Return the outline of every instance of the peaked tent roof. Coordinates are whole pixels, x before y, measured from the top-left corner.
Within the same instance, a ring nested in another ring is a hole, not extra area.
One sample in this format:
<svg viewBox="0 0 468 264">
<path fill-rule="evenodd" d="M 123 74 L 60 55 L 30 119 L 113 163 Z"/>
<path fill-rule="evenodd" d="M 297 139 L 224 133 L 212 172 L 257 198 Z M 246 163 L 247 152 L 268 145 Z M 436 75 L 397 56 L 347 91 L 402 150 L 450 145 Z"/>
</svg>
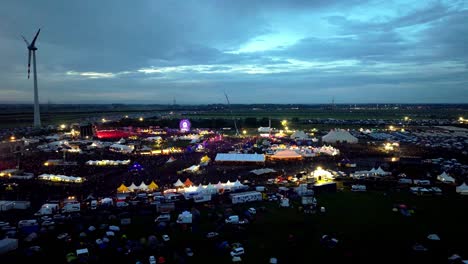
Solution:
<svg viewBox="0 0 468 264">
<path fill-rule="evenodd" d="M 129 190 L 123 183 L 117 188 L 117 192 L 123 193 L 128 192 L 129 192 Z"/>
<path fill-rule="evenodd" d="M 184 186 L 188 187 L 193 185 L 193 182 L 188 178 L 187 178 L 184 183 Z"/>
<path fill-rule="evenodd" d="M 132 183 L 128 188 L 128 190 L 132 192 L 138 189 L 138 188 L 133 181 Z"/>
<path fill-rule="evenodd" d="M 211 159 L 206 155 L 201 158 L 201 162 L 205 163 L 210 161 Z"/>
<path fill-rule="evenodd" d="M 180 187 L 184 186 L 184 183 L 181 182 L 179 178 L 173 185 L 176 187 Z"/>
<path fill-rule="evenodd" d="M 299 159 L 303 157 L 295 151 L 294 150 L 290 150 L 286 149 L 287 150 L 282 150 L 277 152 L 272 156 L 270 157 L 277 159 Z"/>
<path fill-rule="evenodd" d="M 151 190 L 155 190 L 159 188 L 159 186 L 153 181 L 148 185 L 148 189 Z"/>
<path fill-rule="evenodd" d="M 343 129 L 334 129 L 336 130 L 331 130 L 328 134 L 322 137 L 322 141 L 325 142 L 330 143 L 334 143 L 339 141 L 342 142 L 346 141 L 348 143 L 357 143 L 358 141 L 358 139 L 352 135 L 347 131 Z"/>
<path fill-rule="evenodd" d="M 166 163 L 170 163 L 176 161 L 176 159 L 171 156 L 166 162 Z"/>
<path fill-rule="evenodd" d="M 456 187 L 456 192 L 459 193 L 468 194 L 468 186 L 464 181 L 463 184 L 459 186 Z"/>
<path fill-rule="evenodd" d="M 142 181 L 140 185 L 138 187 L 139 190 L 148 190 L 148 186 Z"/>
<path fill-rule="evenodd" d="M 292 139 L 307 139 L 308 137 L 308 136 L 304 131 L 298 130 L 299 131 L 295 131 L 290 137 Z"/>
</svg>

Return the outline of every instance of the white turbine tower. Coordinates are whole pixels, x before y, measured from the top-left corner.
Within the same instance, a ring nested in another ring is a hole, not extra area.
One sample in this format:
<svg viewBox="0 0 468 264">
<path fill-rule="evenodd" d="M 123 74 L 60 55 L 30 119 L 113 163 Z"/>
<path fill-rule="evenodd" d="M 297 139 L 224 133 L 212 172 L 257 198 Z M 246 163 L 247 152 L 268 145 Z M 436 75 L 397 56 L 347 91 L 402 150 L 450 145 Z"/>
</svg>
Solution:
<svg viewBox="0 0 468 264">
<path fill-rule="evenodd" d="M 32 53 L 33 65 L 34 88 L 34 127 L 41 127 L 40 112 L 38 94 L 37 80 L 36 61 L 36 53 L 37 47 L 36 49 L 35 43 L 40 32 L 40 28 L 36 34 L 32 42 L 30 43 L 28 42 L 24 36 L 22 36 L 23 39 L 27 45 L 28 51 L 29 51 L 28 56 L 28 80 L 30 75 L 31 55 Z"/>
</svg>

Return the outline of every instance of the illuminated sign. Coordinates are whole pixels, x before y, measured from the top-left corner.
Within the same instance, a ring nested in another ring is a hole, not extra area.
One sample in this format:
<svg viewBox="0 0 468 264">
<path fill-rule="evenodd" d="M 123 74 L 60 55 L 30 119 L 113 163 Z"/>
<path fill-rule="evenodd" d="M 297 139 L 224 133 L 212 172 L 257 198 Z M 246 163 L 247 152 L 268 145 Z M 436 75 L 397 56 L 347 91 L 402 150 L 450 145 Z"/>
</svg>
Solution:
<svg viewBox="0 0 468 264">
<path fill-rule="evenodd" d="M 179 126 L 180 130 L 183 132 L 185 132 L 190 131 L 191 125 L 190 121 L 188 119 L 184 119 L 180 121 Z"/>
</svg>

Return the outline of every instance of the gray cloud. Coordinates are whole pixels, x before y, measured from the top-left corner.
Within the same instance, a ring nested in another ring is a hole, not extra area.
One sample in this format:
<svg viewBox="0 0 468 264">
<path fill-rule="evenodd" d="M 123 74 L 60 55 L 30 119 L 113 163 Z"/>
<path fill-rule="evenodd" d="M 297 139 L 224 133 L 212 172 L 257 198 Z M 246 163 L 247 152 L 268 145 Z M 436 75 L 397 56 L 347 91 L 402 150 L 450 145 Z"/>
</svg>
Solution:
<svg viewBox="0 0 468 264">
<path fill-rule="evenodd" d="M 114 1 L 20 1 L 8 0 L 0 2 L 0 58 L 0 102 L 22 102 L 31 100 L 32 82 L 25 79 L 27 52 L 19 34 L 31 38 L 37 27 L 43 27 L 38 41 L 39 81 L 42 102 L 50 99 L 56 102 L 141 102 L 166 103 L 177 95 L 179 103 L 214 103 L 223 99 L 222 92 L 228 89 L 233 101 L 250 103 L 259 102 L 315 103 L 328 102 L 333 95 L 345 102 L 399 101 L 404 102 L 463 102 L 467 100 L 468 19 L 468 5 L 462 1 L 438 1 L 422 4 L 417 1 L 400 5 L 385 1 L 265 1 Z M 253 42 L 260 47 L 250 52 L 239 49 Z"/>
</svg>

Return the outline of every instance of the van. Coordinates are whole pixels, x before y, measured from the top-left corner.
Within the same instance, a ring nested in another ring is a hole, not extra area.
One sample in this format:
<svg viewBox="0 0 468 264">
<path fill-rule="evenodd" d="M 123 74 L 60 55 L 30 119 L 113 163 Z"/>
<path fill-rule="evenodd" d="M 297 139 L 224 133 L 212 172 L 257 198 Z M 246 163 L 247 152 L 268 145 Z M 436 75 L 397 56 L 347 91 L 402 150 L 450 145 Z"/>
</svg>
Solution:
<svg viewBox="0 0 468 264">
<path fill-rule="evenodd" d="M 165 222 L 170 221 L 171 217 L 170 214 L 162 214 L 156 218 L 155 221 L 156 222 Z"/>
<path fill-rule="evenodd" d="M 38 221 L 34 219 L 30 220 L 20 220 L 18 223 L 18 228 L 22 228 L 23 227 L 39 225 Z"/>
<path fill-rule="evenodd" d="M 80 212 L 81 208 L 80 203 L 68 203 L 64 205 L 62 209 L 62 213 L 69 213 L 76 212 Z"/>
<path fill-rule="evenodd" d="M 239 216 L 237 215 L 232 215 L 225 219 L 225 223 L 229 223 L 234 224 L 239 223 Z"/>
<path fill-rule="evenodd" d="M 116 207 L 122 208 L 123 207 L 128 207 L 129 204 L 127 202 L 123 201 L 119 201 L 116 203 Z"/>
<path fill-rule="evenodd" d="M 90 203 L 90 209 L 92 210 L 96 210 L 97 208 L 97 203 L 98 205 L 97 200 L 92 200 Z"/>
</svg>

